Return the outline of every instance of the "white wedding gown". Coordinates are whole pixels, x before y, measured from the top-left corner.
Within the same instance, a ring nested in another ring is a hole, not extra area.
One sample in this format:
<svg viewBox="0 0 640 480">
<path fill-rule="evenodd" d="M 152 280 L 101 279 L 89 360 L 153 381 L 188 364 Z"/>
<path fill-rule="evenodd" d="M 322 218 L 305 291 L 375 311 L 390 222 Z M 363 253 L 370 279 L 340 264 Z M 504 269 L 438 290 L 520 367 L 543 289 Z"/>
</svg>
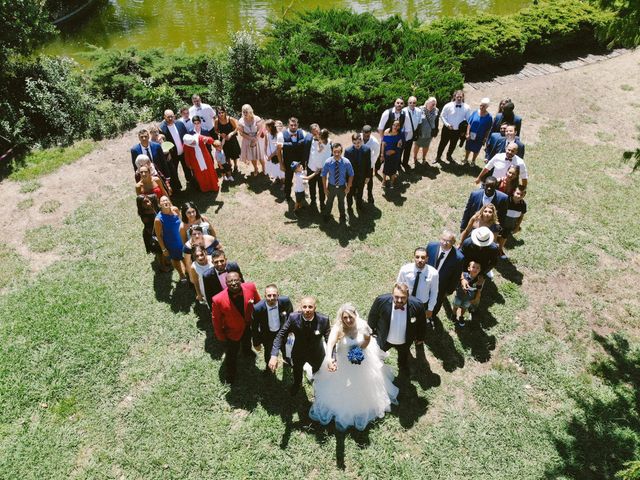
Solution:
<svg viewBox="0 0 640 480">
<path fill-rule="evenodd" d="M 364 430 L 369 422 L 377 418 L 382 418 L 391 408 L 392 403 L 397 404 L 398 389 L 392 382 L 394 375 L 392 369 L 383 362 L 388 354 L 380 349 L 375 338 L 371 338 L 368 346 L 363 352 L 365 357 L 361 364 L 352 364 L 348 359 L 347 354 L 352 345 L 362 345 L 365 334 L 370 334 L 369 326 L 364 321 L 358 320 L 358 338 L 343 337 L 337 344 L 336 353 L 337 370 L 331 373 L 326 366 L 330 358 L 326 358 L 314 377 L 314 391 L 315 399 L 309 413 L 310 418 L 326 426 L 334 419 L 338 430 L 343 431 L 352 426 L 359 430 Z"/>
</svg>

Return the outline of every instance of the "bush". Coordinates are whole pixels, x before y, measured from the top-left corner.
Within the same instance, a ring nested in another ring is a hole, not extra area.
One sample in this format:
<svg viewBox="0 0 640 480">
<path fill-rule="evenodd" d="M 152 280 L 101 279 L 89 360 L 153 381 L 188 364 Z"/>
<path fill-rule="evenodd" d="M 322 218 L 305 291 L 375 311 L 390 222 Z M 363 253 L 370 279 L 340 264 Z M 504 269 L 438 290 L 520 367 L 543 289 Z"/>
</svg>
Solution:
<svg viewBox="0 0 640 480">
<path fill-rule="evenodd" d="M 578 47 L 582 48 L 598 44 L 596 32 L 604 28 L 607 23 L 611 20 L 612 16 L 589 3 L 579 0 L 556 0 L 542 2 L 533 5 L 514 15 L 513 19 L 521 30 L 526 41 L 525 56 L 534 55 Z"/>
</svg>

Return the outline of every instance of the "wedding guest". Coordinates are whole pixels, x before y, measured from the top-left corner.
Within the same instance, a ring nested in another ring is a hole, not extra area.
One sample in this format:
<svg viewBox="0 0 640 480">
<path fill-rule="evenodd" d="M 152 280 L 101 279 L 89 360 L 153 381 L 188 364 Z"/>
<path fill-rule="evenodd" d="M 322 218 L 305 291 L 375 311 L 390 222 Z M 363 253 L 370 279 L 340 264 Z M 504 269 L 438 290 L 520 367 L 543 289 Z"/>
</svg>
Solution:
<svg viewBox="0 0 640 480">
<path fill-rule="evenodd" d="M 372 131 L 372 127 L 369 125 L 363 125 L 362 132 L 363 144 L 369 148 L 371 152 L 371 164 L 369 174 L 370 181 L 367 183 L 368 203 L 373 204 L 374 202 L 373 191 L 375 172 L 375 166 L 380 158 L 381 144 L 375 136 L 371 135 Z"/>
<path fill-rule="evenodd" d="M 481 265 L 475 261 L 471 261 L 468 266 L 467 271 L 462 273 L 461 281 L 456 290 L 456 294 L 453 301 L 454 309 L 453 307 L 452 319 L 455 323 L 457 328 L 461 328 L 465 326 L 465 322 L 464 315 L 466 310 L 472 311 L 479 305 L 484 279 L 481 274 Z"/>
<path fill-rule="evenodd" d="M 368 147 L 363 145 L 362 137 L 357 132 L 352 135 L 352 146 L 348 147 L 344 153 L 344 157 L 350 161 L 354 172 L 354 176 L 352 185 L 347 196 L 347 204 L 349 213 L 353 213 L 352 207 L 355 197 L 356 208 L 360 211 L 363 207 L 363 198 L 365 186 L 372 181 L 371 176 L 371 152 Z"/>
<path fill-rule="evenodd" d="M 135 172 L 138 169 L 135 162 L 139 155 L 146 155 L 152 162 L 157 170 L 166 178 L 172 178 L 171 170 L 167 164 L 164 153 L 160 144 L 150 141 L 150 135 L 148 129 L 141 129 L 138 133 L 139 144 L 133 146 L 130 150 L 132 164 Z"/>
<path fill-rule="evenodd" d="M 458 283 L 462 269 L 464 258 L 461 252 L 455 247 L 456 241 L 455 234 L 449 230 L 444 230 L 441 235 L 439 241 L 429 242 L 426 247 L 428 264 L 433 267 L 438 271 L 438 295 L 436 303 L 433 309 L 433 317 L 438 314 L 444 300 L 449 295 L 454 291 Z"/>
<path fill-rule="evenodd" d="M 247 164 L 252 163 L 254 169 L 251 175 L 255 176 L 259 173 L 258 168 L 258 161 L 261 164 L 263 173 L 265 173 L 265 165 L 260 146 L 260 139 L 264 138 L 263 126 L 263 122 L 260 117 L 255 115 L 251 105 L 247 104 L 242 106 L 242 115 L 237 124 L 237 129 L 238 135 L 242 138 L 241 153 L 241 160 Z"/>
<path fill-rule="evenodd" d="M 490 102 L 489 98 L 483 98 L 480 103 L 478 110 L 472 112 L 469 118 L 466 133 L 466 141 L 464 163 L 468 163 L 469 154 L 473 153 L 471 163 L 474 166 L 481 148 L 486 142 L 491 130 L 492 120 L 492 116 L 489 114 L 488 109 Z"/>
<path fill-rule="evenodd" d="M 192 122 L 194 117 L 199 117 L 202 122 L 202 128 L 203 130 L 202 135 L 208 136 L 212 136 L 214 131 L 214 121 L 216 117 L 216 111 L 209 105 L 202 102 L 200 96 L 195 93 L 192 97 L 193 106 L 189 108 L 189 115 Z"/>
<path fill-rule="evenodd" d="M 226 108 L 222 106 L 217 106 L 218 115 L 215 121 L 214 128 L 215 132 L 218 136 L 223 145 L 223 149 L 226 159 L 231 163 L 234 173 L 238 171 L 237 161 L 241 153 L 237 137 L 238 133 L 237 131 L 238 127 L 236 119 L 228 115 Z"/>
<path fill-rule="evenodd" d="M 383 158 L 383 187 L 388 188 L 393 188 L 396 184 L 403 148 L 403 141 L 400 122 L 396 120 L 389 129 L 385 130 L 382 139 L 381 147 Z"/>
<path fill-rule="evenodd" d="M 398 353 L 398 365 L 400 373 L 404 375 L 409 375 L 409 352 L 411 344 L 421 345 L 425 341 L 426 325 L 425 311 L 422 303 L 417 298 L 409 296 L 409 289 L 406 283 L 396 283 L 393 288 L 392 293 L 378 296 L 374 301 L 368 316 L 368 324 L 380 348 L 385 352 L 392 348 L 396 349 Z"/>
<path fill-rule="evenodd" d="M 470 107 L 464 101 L 464 93 L 461 89 L 454 93 L 452 100 L 443 107 L 440 117 L 443 125 L 441 136 L 437 151 L 435 162 L 441 162 L 441 158 L 444 151 L 448 144 L 446 159 L 450 162 L 454 161 L 452 155 L 460 137 L 460 133 L 459 128 L 462 122 L 466 122 L 471 114 Z"/>
<path fill-rule="evenodd" d="M 213 266 L 211 258 L 207 253 L 205 248 L 200 245 L 195 245 L 192 250 L 192 255 L 195 260 L 191 265 L 190 272 L 190 276 L 195 289 L 197 301 L 202 304 L 207 304 L 204 296 L 205 288 L 204 290 L 203 276 L 204 272 Z"/>
<path fill-rule="evenodd" d="M 146 155 L 138 155 L 135 162 L 137 169 L 135 173 L 135 177 L 136 183 L 140 182 L 141 178 L 139 172 L 140 168 L 144 166 L 148 168 L 151 174 L 151 177 L 158 177 L 161 181 L 165 188 L 165 189 L 170 197 L 173 193 L 169 181 L 156 169 L 154 164 L 151 161 Z"/>
<path fill-rule="evenodd" d="M 211 156 L 206 146 L 214 143 L 213 138 L 203 135 L 198 132 L 198 128 L 200 124 L 200 120 L 197 116 L 192 119 L 196 131 L 193 135 L 189 134 L 184 136 L 184 140 L 186 163 L 192 170 L 200 191 L 205 192 L 212 191 L 216 193 L 219 191 L 218 178 Z"/>
<path fill-rule="evenodd" d="M 494 176 L 490 176 L 485 179 L 484 185 L 480 188 L 471 192 L 464 211 L 460 226 L 461 233 L 467 226 L 471 217 L 488 203 L 493 203 L 496 207 L 498 215 L 498 221 L 503 222 L 508 206 L 508 196 L 497 190 L 498 184 L 497 180 Z"/>
<path fill-rule="evenodd" d="M 237 272 L 240 276 L 241 280 L 244 281 L 243 275 L 237 262 L 232 261 L 228 261 L 225 252 L 222 250 L 217 249 L 211 254 L 213 267 L 205 271 L 203 275 L 203 280 L 205 291 L 205 298 L 210 305 L 211 298 L 226 288 L 226 278 L 229 272 Z"/>
<path fill-rule="evenodd" d="M 502 228 L 498 220 L 497 210 L 494 204 L 490 203 L 485 205 L 471 217 L 466 228 L 461 233 L 460 244 L 461 246 L 475 228 L 486 227 L 490 229 L 497 238 L 499 236 Z"/>
<path fill-rule="evenodd" d="M 231 164 L 226 158 L 223 148 L 222 142 L 219 140 L 215 140 L 213 143 L 214 150 L 213 153 L 213 158 L 217 163 L 219 167 L 222 171 L 223 176 L 223 180 L 227 182 L 232 182 L 235 180 L 231 173 L 232 169 Z"/>
<path fill-rule="evenodd" d="M 160 126 L 160 130 L 163 134 L 166 140 L 170 141 L 173 145 L 169 151 L 170 162 L 172 173 L 172 177 L 178 177 L 178 165 L 181 165 L 186 181 L 190 183 L 193 179 L 191 170 L 187 167 L 184 156 L 183 137 L 189 133 L 184 123 L 175 121 L 175 116 L 173 110 L 167 109 L 164 113 L 164 119 Z"/>
<path fill-rule="evenodd" d="M 211 235 L 215 237 L 217 236 L 213 223 L 205 215 L 201 214 L 195 203 L 190 201 L 184 203 L 181 208 L 181 218 L 182 222 L 180 228 L 180 232 L 183 243 L 186 243 L 190 238 L 191 232 L 188 230 L 192 227 L 197 226 L 201 227 L 203 235 Z"/>
<path fill-rule="evenodd" d="M 399 122 L 399 131 L 401 131 L 404 126 L 406 116 L 403 108 L 404 106 L 404 100 L 401 98 L 397 98 L 394 103 L 393 107 L 386 110 L 382 113 L 378 127 L 378 132 L 380 139 L 380 143 L 383 143 L 384 132 L 390 129 L 395 121 Z M 374 167 L 375 171 L 377 172 L 384 161 L 384 157 L 380 157 L 377 161 Z"/>
<path fill-rule="evenodd" d="M 492 131 L 495 132 L 499 131 L 500 125 L 503 123 L 507 123 L 515 126 L 515 134 L 519 137 L 521 133 L 521 128 L 522 118 L 514 113 L 515 107 L 513 103 L 510 99 L 504 99 L 509 101 L 506 101 L 502 106 L 500 111 L 496 115 L 494 119 L 492 127 Z"/>
<path fill-rule="evenodd" d="M 323 186 L 326 197 L 326 204 L 323 213 L 323 219 L 326 223 L 331 215 L 334 199 L 338 197 L 338 206 L 341 223 L 346 221 L 345 208 L 345 197 L 349 192 L 353 183 L 354 172 L 350 162 L 342 156 L 343 149 L 341 143 L 335 143 L 332 147 L 333 156 L 325 162 L 321 173 L 323 180 Z"/>
<path fill-rule="evenodd" d="M 438 134 L 439 116 L 439 111 L 437 107 L 437 101 L 435 97 L 429 97 L 422 108 L 422 115 L 418 130 L 419 134 L 414 143 L 413 155 L 414 159 L 414 164 L 418 165 L 418 154 L 422 148 L 422 164 L 425 164 L 431 141 Z"/>
<path fill-rule="evenodd" d="M 150 141 L 153 142 L 161 144 L 165 141 L 165 137 L 162 133 L 161 135 L 159 128 L 157 124 L 154 124 L 149 127 Z M 164 149 L 163 152 L 164 154 Z"/>
<path fill-rule="evenodd" d="M 173 206 L 171 202 L 167 196 L 162 196 L 159 202 L 160 210 L 156 216 L 154 223 L 154 230 L 162 252 L 164 256 L 170 258 L 172 264 L 179 274 L 179 279 L 180 283 L 186 283 L 187 279 L 183 263 L 183 245 L 180 233 L 180 213 L 177 207 Z"/>
<path fill-rule="evenodd" d="M 254 304 L 261 300 L 254 283 L 248 282 L 243 283 L 240 274 L 232 271 L 227 274 L 226 279 L 227 288 L 213 297 L 211 307 L 213 328 L 218 341 L 224 342 L 225 348 L 225 381 L 231 385 L 235 382 L 237 367 L 237 356 L 241 349 L 244 357 L 256 357 L 251 348 L 251 321 Z"/>
<path fill-rule="evenodd" d="M 304 130 L 300 129 L 298 125 L 298 120 L 295 116 L 288 119 L 288 128 L 282 132 L 283 136 L 283 144 L 279 147 L 282 153 L 282 157 L 285 168 L 284 193 L 285 198 L 292 203 L 291 193 L 293 177 L 293 171 L 291 167 L 292 162 L 297 162 L 306 166 L 306 159 L 304 158 L 305 148 L 304 142 L 305 136 Z"/>
<path fill-rule="evenodd" d="M 360 316 L 353 305 L 346 303 L 339 308 L 336 319 L 329 336 L 323 365 L 314 376 L 314 401 L 309 413 L 311 419 L 325 425 L 334 420 L 337 431 L 344 431 L 351 427 L 362 430 L 372 421 L 383 416 L 391 410 L 391 404 L 397 404 L 398 388 L 393 383 L 394 374 L 391 368 L 384 364 L 385 354 L 375 341 L 371 341 L 372 330 Z M 332 354 L 335 346 L 335 360 Z"/>
<path fill-rule="evenodd" d="M 295 199 L 294 212 L 298 211 L 303 207 L 306 197 L 305 183 L 319 175 L 315 172 L 310 175 L 304 175 L 304 166 L 297 162 L 293 162 L 291 167 L 294 172 L 293 185 Z"/>
<path fill-rule="evenodd" d="M 296 336 L 292 351 L 293 373 L 293 383 L 290 390 L 291 396 L 295 396 L 299 391 L 302 385 L 303 367 L 305 363 L 309 363 L 314 374 L 318 371 L 325 357 L 325 343 L 328 339 L 330 331 L 329 317 L 316 311 L 316 299 L 308 296 L 301 299 L 301 310 L 289 314 L 285 323 L 279 331 L 274 339 L 268 366 L 272 372 L 276 371 L 278 364 L 278 355 L 290 332 Z"/>
<path fill-rule="evenodd" d="M 329 136 L 329 131 L 326 129 L 320 129 L 319 125 L 313 124 L 310 129 L 313 136 L 307 169 L 308 176 L 317 173 L 309 182 L 309 190 L 311 202 L 311 206 L 314 210 L 318 208 L 315 198 L 319 198 L 319 212 L 324 210 L 326 200 L 321 173 L 325 162 L 332 156 L 332 145 Z"/>
<path fill-rule="evenodd" d="M 279 294 L 278 287 L 274 284 L 269 284 L 265 289 L 265 295 L 264 299 L 254 305 L 252 320 L 252 330 L 253 346 L 258 351 L 263 350 L 265 365 L 265 372 L 270 372 L 268 364 L 271 357 L 273 343 L 278 333 L 285 323 L 289 315 L 293 311 L 293 307 L 289 297 Z M 286 359 L 285 344 L 281 343 L 281 351 L 284 359 Z"/>
<path fill-rule="evenodd" d="M 405 121 L 403 127 L 404 138 L 402 160 L 402 164 L 406 172 L 410 169 L 409 161 L 411 157 L 411 152 L 413 144 L 420 132 L 419 125 L 422 119 L 422 110 L 416 107 L 417 105 L 417 98 L 414 96 L 409 97 L 407 102 L 408 104 L 403 110 L 405 114 Z"/>
<path fill-rule="evenodd" d="M 508 145 L 505 153 L 496 154 L 485 166 L 474 181 L 478 185 L 487 174 L 493 170 L 492 177 L 501 178 L 505 176 L 512 165 L 515 165 L 519 167 L 519 172 L 520 184 L 526 187 L 528 182 L 528 172 L 524 160 L 517 156 L 518 147 L 515 142 Z"/>
<path fill-rule="evenodd" d="M 282 150 L 278 147 L 283 145 L 284 141 L 282 133 L 278 131 L 275 120 L 270 119 L 265 121 L 265 129 L 264 146 L 262 150 L 265 152 L 264 156 L 265 160 L 266 172 L 274 184 L 284 179 L 284 168 L 282 156 Z"/>
<path fill-rule="evenodd" d="M 143 227 L 142 235 L 146 253 L 154 253 L 156 262 L 161 271 L 166 272 L 170 270 L 170 263 L 166 262 L 154 231 L 154 224 L 155 218 L 159 210 L 159 206 L 156 194 L 144 195 L 145 194 L 136 196 L 138 214 L 144 226 Z"/>
<path fill-rule="evenodd" d="M 147 194 L 145 195 L 154 194 L 158 197 L 168 196 L 168 194 L 163 183 L 159 177 L 152 176 L 149 166 L 143 166 L 137 172 L 141 180 L 136 185 L 135 189 L 136 191 L 136 195 Z"/>
<path fill-rule="evenodd" d="M 520 184 L 520 180 L 519 176 L 520 168 L 516 165 L 512 165 L 508 170 L 505 176 L 501 178 L 498 178 L 498 190 L 504 193 L 509 196 L 511 196 L 515 190 Z"/>
<path fill-rule="evenodd" d="M 519 232 L 521 229 L 521 224 L 527 211 L 527 205 L 524 199 L 527 190 L 520 186 L 516 188 L 513 194 L 509 199 L 508 209 L 506 214 L 502 232 L 498 241 L 502 258 L 506 259 L 507 257 L 504 252 L 504 248 L 506 241 L 509 236 Z"/>
<path fill-rule="evenodd" d="M 180 119 L 177 121 L 183 124 L 188 134 L 193 132 L 193 125 L 191 121 L 189 111 L 189 107 L 187 106 L 182 106 L 179 111 L 180 115 Z"/>
<path fill-rule="evenodd" d="M 491 270 L 497 265 L 499 253 L 498 245 L 494 241 L 494 236 L 490 229 L 486 227 L 481 227 L 472 231 L 471 235 L 463 243 L 460 249 L 464 257 L 465 261 L 464 270 L 472 260 L 480 264 L 482 273 L 486 278 L 493 279 L 493 274 Z"/>
<path fill-rule="evenodd" d="M 401 267 L 396 280 L 397 284 L 406 283 L 411 293 L 411 297 L 417 298 L 423 305 L 428 323 L 431 323 L 431 318 L 436 305 L 438 296 L 439 278 L 438 271 L 427 263 L 428 257 L 427 250 L 422 247 L 417 247 L 414 252 L 414 261 L 406 264 Z"/>
<path fill-rule="evenodd" d="M 521 158 L 524 158 L 525 152 L 525 145 L 517 135 L 516 137 L 515 126 L 504 123 L 500 127 L 500 133 L 491 133 L 489 138 L 485 147 L 485 163 L 499 153 L 505 153 L 507 146 L 511 143 L 516 143 L 518 147 L 517 155 Z"/>
<path fill-rule="evenodd" d="M 216 238 L 211 235 L 207 235 L 203 234 L 203 229 L 199 226 L 192 226 L 190 229 L 190 239 L 183 245 L 183 259 L 187 273 L 191 273 L 192 257 L 193 248 L 196 246 L 204 247 L 207 255 L 212 256 L 216 250 L 222 250 L 222 246 Z M 191 275 L 190 276 L 191 283 L 195 283 L 197 279 Z"/>
</svg>

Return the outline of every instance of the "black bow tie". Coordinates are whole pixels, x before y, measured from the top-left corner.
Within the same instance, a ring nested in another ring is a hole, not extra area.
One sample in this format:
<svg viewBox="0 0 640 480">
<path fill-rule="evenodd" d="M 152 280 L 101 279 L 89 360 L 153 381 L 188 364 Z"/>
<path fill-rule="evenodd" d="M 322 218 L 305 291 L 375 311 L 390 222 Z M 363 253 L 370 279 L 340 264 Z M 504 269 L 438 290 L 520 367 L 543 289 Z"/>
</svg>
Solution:
<svg viewBox="0 0 640 480">
<path fill-rule="evenodd" d="M 456 108 L 462 108 L 462 105 L 456 105 Z"/>
</svg>

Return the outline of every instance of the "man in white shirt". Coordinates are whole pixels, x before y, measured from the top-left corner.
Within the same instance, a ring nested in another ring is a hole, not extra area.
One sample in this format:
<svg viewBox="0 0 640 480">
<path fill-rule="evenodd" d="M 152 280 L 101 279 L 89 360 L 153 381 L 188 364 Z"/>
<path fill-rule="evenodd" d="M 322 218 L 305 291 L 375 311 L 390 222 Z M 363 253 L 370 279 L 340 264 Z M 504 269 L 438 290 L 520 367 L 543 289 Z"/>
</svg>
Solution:
<svg viewBox="0 0 640 480">
<path fill-rule="evenodd" d="M 192 118 L 196 115 L 200 117 L 202 121 L 203 135 L 213 136 L 214 126 L 214 121 L 216 117 L 216 112 L 211 106 L 202 102 L 199 95 L 195 94 L 192 97 L 193 106 L 189 108 L 189 117 Z"/>
<path fill-rule="evenodd" d="M 194 127 L 192 122 L 190 118 L 189 110 L 189 106 L 185 106 L 181 107 L 179 112 L 181 118 L 177 121 L 182 123 L 185 127 L 187 131 L 187 133 L 190 133 L 194 131 Z"/>
<path fill-rule="evenodd" d="M 187 165 L 184 158 L 183 138 L 188 132 L 186 128 L 182 122 L 176 122 L 174 112 L 168 108 L 164 113 L 164 119 L 159 128 L 164 136 L 166 141 L 173 143 L 174 146 L 169 151 L 171 166 L 173 170 L 171 177 L 172 181 L 172 189 L 177 192 L 180 186 L 179 181 L 175 181 L 175 187 L 173 181 L 178 179 L 178 165 L 182 165 L 183 172 L 188 183 L 193 182 L 193 175 L 191 170 Z"/>
<path fill-rule="evenodd" d="M 318 171 L 317 175 L 308 181 L 310 197 L 310 205 L 314 210 L 318 208 L 316 202 L 316 197 L 319 197 L 320 206 L 319 211 L 323 210 L 325 206 L 325 194 L 320 173 L 326 160 L 331 157 L 332 153 L 331 148 L 331 143 L 324 144 L 320 138 L 321 127 L 316 123 L 310 125 L 310 133 L 313 138 L 310 149 L 307 167 L 307 174 L 310 175 Z"/>
<path fill-rule="evenodd" d="M 433 267 L 427 264 L 428 258 L 426 249 L 422 247 L 417 247 L 414 252 L 414 262 L 403 265 L 400 269 L 397 279 L 397 283 L 407 283 L 412 296 L 417 298 L 423 303 L 426 313 L 427 319 L 431 319 L 437 300 L 438 294 L 439 278 L 438 271 Z"/>
<path fill-rule="evenodd" d="M 405 170 L 406 171 L 410 170 L 409 162 L 411 155 L 412 146 L 422 118 L 422 110 L 416 107 L 417 103 L 417 99 L 414 95 L 408 98 L 408 105 L 403 110 L 405 114 L 405 120 L 403 129 L 405 137 L 403 149 L 402 164 Z"/>
<path fill-rule="evenodd" d="M 376 137 L 372 135 L 372 128 L 369 124 L 362 127 L 362 134 L 363 144 L 369 148 L 371 152 L 371 165 L 370 180 L 367 185 L 368 195 L 368 203 L 373 204 L 374 202 L 373 191 L 373 187 L 375 175 L 375 167 L 380 155 L 380 151 L 381 147 L 380 143 Z"/>
<path fill-rule="evenodd" d="M 386 110 L 382 113 L 378 127 L 378 131 L 381 141 L 385 130 L 391 127 L 395 120 L 400 121 L 400 126 L 402 130 L 405 120 L 406 115 L 403 109 L 404 105 L 404 100 L 401 98 L 397 98 L 394 103 L 393 107 Z"/>
<path fill-rule="evenodd" d="M 462 90 L 459 90 L 454 93 L 452 101 L 446 104 L 443 108 L 441 112 L 440 118 L 443 125 L 441 136 L 437 151 L 435 162 L 441 162 L 441 157 L 448 143 L 447 158 L 448 162 L 453 162 L 452 154 L 460 137 L 460 125 L 463 121 L 467 121 L 471 114 L 471 109 L 464 101 L 464 94 Z"/>
<path fill-rule="evenodd" d="M 492 176 L 498 179 L 505 177 L 508 171 L 511 166 L 519 166 L 519 181 L 521 186 L 526 187 L 528 182 L 528 173 L 524 160 L 517 156 L 518 146 L 514 141 L 507 146 L 505 153 L 496 154 L 485 166 L 476 179 L 474 183 L 479 184 L 486 175 L 493 169 L 493 173 Z"/>
</svg>

